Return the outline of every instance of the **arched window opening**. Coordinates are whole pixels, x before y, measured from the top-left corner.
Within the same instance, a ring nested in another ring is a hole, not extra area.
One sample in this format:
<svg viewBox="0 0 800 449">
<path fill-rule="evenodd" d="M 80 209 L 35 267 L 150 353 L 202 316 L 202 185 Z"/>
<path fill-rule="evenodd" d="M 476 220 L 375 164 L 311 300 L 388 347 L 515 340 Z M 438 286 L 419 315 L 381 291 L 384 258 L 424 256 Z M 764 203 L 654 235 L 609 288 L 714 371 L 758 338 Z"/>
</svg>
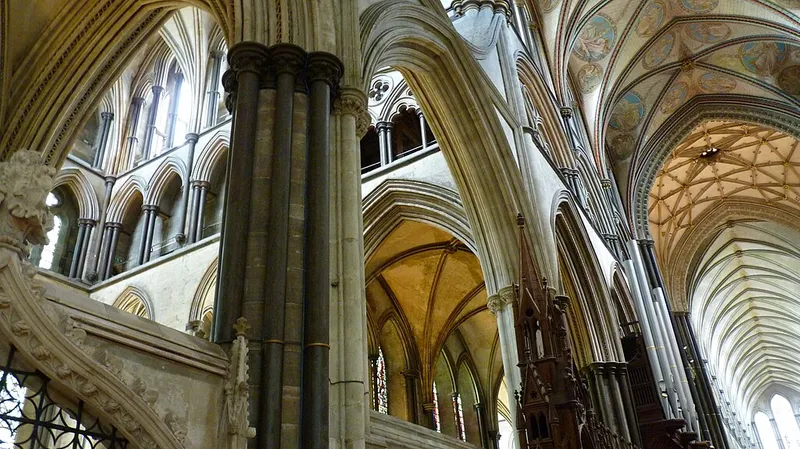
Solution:
<svg viewBox="0 0 800 449">
<path fill-rule="evenodd" d="M 213 322 L 213 313 L 211 309 L 204 311 L 198 332 L 197 336 L 206 340 L 210 340 L 211 327 Z M 202 331 L 202 335 L 198 334 Z"/>
<path fill-rule="evenodd" d="M 152 260 L 172 252 L 180 247 L 176 239 L 177 234 L 182 233 L 181 224 L 181 217 L 183 213 L 182 190 L 182 182 L 180 176 L 174 174 L 168 183 L 158 204 L 158 212 L 155 224 L 154 236 L 151 247 L 151 255 L 150 260 Z"/>
<path fill-rule="evenodd" d="M 2 361 L 0 361 L 0 449 L 31 448 L 90 448 L 123 449 L 127 448 L 127 441 L 123 439 L 115 428 L 102 422 L 88 412 L 82 400 L 73 402 L 49 387 L 49 379 L 39 372 L 24 366 L 22 361 L 15 357 L 16 349 L 12 346 L 2 348 Z"/>
<path fill-rule="evenodd" d="M 769 418 L 763 411 L 760 411 L 755 414 L 754 420 L 758 435 L 763 449 L 779 449 L 779 445 L 776 436 Z"/>
<path fill-rule="evenodd" d="M 374 360 L 373 371 L 373 384 L 374 394 L 373 392 L 374 401 L 373 408 L 377 411 L 384 414 L 388 414 L 388 395 L 386 377 L 386 364 L 382 348 L 379 347 L 377 356 Z"/>
<path fill-rule="evenodd" d="M 780 437 L 783 442 L 784 449 L 796 449 L 800 448 L 800 430 L 796 421 L 792 407 L 788 400 L 784 397 L 780 395 L 774 395 L 771 401 L 771 406 L 774 418 L 776 422 Z"/>
<path fill-rule="evenodd" d="M 145 301 L 143 298 L 144 294 L 143 291 L 135 287 L 130 286 L 114 301 L 113 306 L 121 310 L 142 318 L 152 319 Z"/>
<path fill-rule="evenodd" d="M 464 361 L 459 367 L 457 380 L 458 386 L 458 400 L 460 408 L 459 416 L 461 422 L 460 429 L 463 436 L 463 440 L 480 446 L 482 441 L 480 417 L 476 408 L 480 406 L 479 391 L 473 374 L 472 365 Z"/>
<path fill-rule="evenodd" d="M 422 136 L 419 117 L 414 111 L 408 109 L 404 109 L 393 118 L 393 141 L 392 152 L 393 160 L 399 159 L 412 153 L 422 148 Z"/>
<path fill-rule="evenodd" d="M 78 209 L 77 202 L 69 190 L 59 186 L 53 192 L 49 193 L 45 201 L 53 216 L 52 220 L 53 228 L 47 232 L 48 244 L 35 246 L 31 249 L 30 260 L 36 266 L 59 274 L 68 275 L 78 234 Z"/>
<path fill-rule="evenodd" d="M 87 122 L 81 130 L 77 138 L 72 146 L 70 154 L 75 157 L 88 164 L 93 165 L 94 163 L 100 140 L 103 137 L 99 110 L 96 110 L 89 118 Z"/>
<path fill-rule="evenodd" d="M 217 234 L 221 231 L 221 226 L 223 217 L 224 201 L 224 194 L 226 187 L 227 180 L 225 170 L 226 161 L 227 157 L 223 156 L 216 161 L 210 177 L 210 182 L 204 200 L 202 207 L 202 223 L 201 238 L 205 238 Z"/>
<path fill-rule="evenodd" d="M 112 267 L 111 277 L 138 266 L 138 258 L 143 237 L 145 239 L 145 222 L 143 210 L 143 197 L 138 191 L 126 209 L 121 222 L 122 226 L 120 230 Z"/>
<path fill-rule="evenodd" d="M 530 429 L 530 434 L 531 438 L 538 440 L 541 436 L 540 437 L 538 422 L 535 415 L 531 414 L 528 418 L 528 425 Z"/>
<path fill-rule="evenodd" d="M 502 414 L 498 414 L 498 428 L 499 440 L 498 449 L 513 449 L 514 445 L 514 429 L 510 422 Z"/>
<path fill-rule="evenodd" d="M 540 413 L 538 420 L 539 432 L 540 437 L 543 438 L 548 438 L 549 436 L 549 428 L 547 422 L 547 420 L 544 414 L 545 413 Z"/>
<path fill-rule="evenodd" d="M 366 173 L 381 166 L 380 147 L 380 142 L 378 133 L 374 125 L 371 125 L 360 142 L 361 165 L 362 173 Z"/>
<path fill-rule="evenodd" d="M 439 406 L 437 386 L 435 380 L 433 383 L 433 408 L 432 412 L 433 420 L 433 429 L 437 432 L 441 433 L 441 422 L 439 410 Z"/>
</svg>

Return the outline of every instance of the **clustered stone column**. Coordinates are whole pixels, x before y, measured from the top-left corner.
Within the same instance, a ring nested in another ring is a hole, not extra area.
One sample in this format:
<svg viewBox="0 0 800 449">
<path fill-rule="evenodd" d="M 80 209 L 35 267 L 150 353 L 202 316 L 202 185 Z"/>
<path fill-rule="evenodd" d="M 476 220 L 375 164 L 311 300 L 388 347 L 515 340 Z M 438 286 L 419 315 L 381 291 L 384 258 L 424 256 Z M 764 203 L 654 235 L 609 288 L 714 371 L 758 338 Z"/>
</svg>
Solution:
<svg viewBox="0 0 800 449">
<path fill-rule="evenodd" d="M 515 303 L 515 294 L 513 286 L 505 286 L 487 299 L 489 310 L 496 316 L 504 373 L 509 391 L 508 403 L 510 416 L 515 420 L 517 415 L 517 403 L 513 392 L 518 389 L 522 382 L 519 366 L 519 359 L 516 335 L 515 320 L 513 304 Z"/>
<path fill-rule="evenodd" d="M 112 122 L 114 118 L 114 114 L 110 112 L 101 112 L 101 123 L 98 131 L 97 140 L 97 148 L 92 165 L 93 168 L 102 168 L 110 134 Z"/>
<path fill-rule="evenodd" d="M 110 203 L 113 187 L 117 179 L 112 176 L 105 176 L 105 193 L 102 206 L 100 212 L 100 222 L 97 228 L 103 232 L 96 238 L 91 252 L 94 256 L 91 262 L 90 267 L 87 273 L 87 280 L 92 281 L 99 279 L 101 280 L 105 279 L 102 275 L 105 271 L 105 266 L 102 262 L 107 252 L 108 241 L 106 239 L 107 233 L 106 220 L 106 216 Z"/>
<path fill-rule="evenodd" d="M 117 244 L 119 239 L 119 234 L 122 227 L 122 223 L 116 222 L 106 222 L 104 230 L 102 252 L 100 259 L 100 268 L 99 276 L 100 280 L 105 280 L 112 276 L 113 261 L 115 257 Z"/>
<path fill-rule="evenodd" d="M 194 214 L 194 197 L 190 198 L 190 190 L 194 192 L 193 182 L 187 182 L 182 188 L 182 197 L 183 211 L 180 217 L 179 233 L 175 236 L 178 243 L 183 243 L 187 241 L 187 235 L 190 243 L 195 242 L 192 226 Z M 191 178 L 193 167 L 194 157 L 197 143 L 199 139 L 199 135 L 195 133 L 187 133 L 186 138 L 189 148 L 187 158 L 187 172 Z M 189 229 L 186 229 L 187 223 L 187 218 L 190 220 Z"/>
<path fill-rule="evenodd" d="M 307 52 L 292 44 L 279 44 L 269 48 L 255 42 L 242 42 L 233 46 L 228 53 L 229 69 L 222 78 L 234 113 L 219 265 L 217 297 L 214 313 L 213 340 L 227 349 L 234 339 L 232 324 L 241 316 L 250 324 L 250 416 L 256 423 L 257 447 L 272 449 L 283 447 L 324 447 L 328 445 L 329 382 L 329 301 L 331 282 L 329 278 L 330 135 L 331 101 L 336 94 L 343 67 L 335 56 L 320 52 Z"/>
<path fill-rule="evenodd" d="M 144 103 L 144 98 L 140 97 L 133 97 L 129 117 L 127 144 L 128 168 L 134 167 L 136 160 L 136 154 L 138 143 L 138 139 L 137 135 L 139 122 L 143 103 Z"/>
<path fill-rule="evenodd" d="M 152 99 L 148 115 L 145 131 L 143 146 L 143 160 L 149 160 L 151 156 L 153 141 L 156 129 L 156 122 L 161 96 L 164 90 L 164 88 L 160 86 L 152 86 Z"/>
<path fill-rule="evenodd" d="M 708 371 L 703 363 L 698 343 L 695 337 L 688 312 L 674 312 L 673 317 L 675 322 L 678 341 L 687 360 L 686 375 L 689 380 L 689 385 L 692 389 L 692 394 L 696 401 L 701 430 L 703 438 L 708 439 L 712 442 L 715 448 L 722 449 L 728 449 L 728 443 L 721 419 L 721 414 L 713 390 L 713 386 Z"/>
<path fill-rule="evenodd" d="M 166 139 L 165 148 L 171 148 L 174 146 L 175 130 L 175 125 L 177 118 L 177 111 L 180 94 L 180 92 L 184 78 L 182 73 L 179 72 L 173 75 L 173 85 L 171 91 L 167 122 L 165 134 L 166 134 Z"/>
<path fill-rule="evenodd" d="M 85 266 L 85 262 L 93 229 L 96 223 L 94 219 L 82 218 L 79 221 L 78 234 L 73 255 L 73 257 L 69 273 L 69 278 L 81 278 Z"/>
<path fill-rule="evenodd" d="M 594 362 L 587 367 L 587 376 L 590 389 L 603 421 L 611 430 L 625 439 L 641 447 L 641 441 L 638 428 L 638 423 L 627 377 L 627 364 L 618 362 Z"/>
<path fill-rule="evenodd" d="M 376 128 L 379 138 L 379 146 L 381 166 L 385 166 L 392 162 L 393 157 L 392 140 L 392 131 L 394 126 L 393 122 L 384 121 L 376 123 Z"/>
<path fill-rule="evenodd" d="M 206 118 L 206 127 L 211 127 L 215 125 L 217 120 L 219 97 L 219 88 L 221 77 L 222 60 L 224 56 L 223 52 L 216 51 L 212 51 L 210 56 L 211 68 L 209 78 L 208 80 L 209 84 L 207 104 L 208 106 Z"/>
<path fill-rule="evenodd" d="M 206 198 L 210 183 L 206 181 L 194 180 L 191 183 L 192 194 L 191 192 L 191 202 L 187 204 L 191 205 L 191 212 L 189 219 L 188 239 L 189 243 L 193 243 L 202 239 L 203 233 L 203 224 L 205 209 L 204 209 Z"/>
</svg>

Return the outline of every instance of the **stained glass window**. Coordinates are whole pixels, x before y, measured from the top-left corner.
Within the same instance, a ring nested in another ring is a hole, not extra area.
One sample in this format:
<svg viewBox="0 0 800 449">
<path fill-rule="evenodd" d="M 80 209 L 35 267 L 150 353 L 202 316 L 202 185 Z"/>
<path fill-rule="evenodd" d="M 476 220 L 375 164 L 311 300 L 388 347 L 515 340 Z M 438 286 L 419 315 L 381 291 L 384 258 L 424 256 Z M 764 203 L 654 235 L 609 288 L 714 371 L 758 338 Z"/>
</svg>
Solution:
<svg viewBox="0 0 800 449">
<path fill-rule="evenodd" d="M 434 430 L 441 433 L 441 427 L 439 411 L 439 407 L 438 394 L 436 384 L 434 381 L 433 386 L 433 418 Z"/>
<path fill-rule="evenodd" d="M 381 413 L 388 414 L 388 400 L 386 376 L 386 372 L 385 359 L 381 348 L 379 348 L 377 360 L 376 359 L 375 374 L 376 378 L 375 383 L 375 409 Z"/>
<path fill-rule="evenodd" d="M 452 397 L 453 399 L 453 405 L 458 436 L 461 441 L 466 441 L 465 428 L 463 411 L 461 399 L 459 393 L 453 393 Z"/>
</svg>

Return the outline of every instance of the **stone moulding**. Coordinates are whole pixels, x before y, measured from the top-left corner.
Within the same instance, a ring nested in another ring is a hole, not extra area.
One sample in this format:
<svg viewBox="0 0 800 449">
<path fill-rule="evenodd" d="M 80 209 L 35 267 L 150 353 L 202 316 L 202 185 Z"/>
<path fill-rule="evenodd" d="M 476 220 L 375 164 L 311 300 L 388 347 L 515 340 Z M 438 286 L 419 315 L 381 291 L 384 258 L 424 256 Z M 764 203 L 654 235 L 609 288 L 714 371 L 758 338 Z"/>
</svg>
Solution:
<svg viewBox="0 0 800 449">
<path fill-rule="evenodd" d="M 31 279 L 36 269 L 18 258 L 17 252 L 0 245 L 0 334 L 4 340 L 16 347 L 33 367 L 47 376 L 61 389 L 81 399 L 93 410 L 100 412 L 129 440 L 142 449 L 179 449 L 184 447 L 181 441 L 185 434 L 185 423 L 171 413 L 161 418 L 152 407 L 156 400 L 142 379 L 135 379 L 132 386 L 127 385 L 112 372 L 113 362 L 96 360 L 82 350 L 79 345 L 86 336 L 86 331 L 76 327 L 70 318 L 47 304 L 42 287 L 34 285 Z M 58 325 L 54 319 L 63 324 Z"/>
</svg>

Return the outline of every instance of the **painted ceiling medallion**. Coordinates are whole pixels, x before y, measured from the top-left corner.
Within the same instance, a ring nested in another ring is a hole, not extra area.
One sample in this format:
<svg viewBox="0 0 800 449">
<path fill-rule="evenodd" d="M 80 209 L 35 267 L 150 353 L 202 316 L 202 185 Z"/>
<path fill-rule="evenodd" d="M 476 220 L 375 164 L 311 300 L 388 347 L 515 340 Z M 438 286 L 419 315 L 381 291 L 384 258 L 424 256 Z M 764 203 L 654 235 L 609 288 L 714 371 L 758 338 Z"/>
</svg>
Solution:
<svg viewBox="0 0 800 449">
<path fill-rule="evenodd" d="M 595 63 L 590 63 L 582 66 L 578 73 L 578 79 L 581 91 L 585 93 L 589 93 L 595 91 L 599 86 L 603 76 L 603 71 L 602 67 Z"/>
<path fill-rule="evenodd" d="M 616 107 L 610 121 L 609 126 L 614 129 L 620 131 L 631 131 L 637 128 L 644 115 L 645 109 L 644 103 L 640 95 L 630 90 L 620 101 Z"/>
<path fill-rule="evenodd" d="M 598 14 L 591 18 L 584 27 L 577 39 L 573 51 L 576 56 L 580 59 L 587 62 L 593 62 L 598 61 L 606 57 L 610 52 L 615 43 L 616 37 L 616 31 L 615 26 L 612 20 L 604 15 Z"/>
<path fill-rule="evenodd" d="M 645 55 L 643 64 L 646 69 L 652 69 L 659 66 L 668 58 L 674 47 L 676 37 L 674 33 L 670 32 L 660 37 L 647 52 Z"/>
<path fill-rule="evenodd" d="M 715 44 L 723 41 L 731 35 L 731 29 L 727 24 L 720 22 L 696 22 L 686 25 L 685 31 L 688 36 L 696 41 L 708 44 Z"/>
<path fill-rule="evenodd" d="M 680 0 L 679 2 L 682 8 L 691 13 L 707 13 L 713 10 L 718 6 L 719 0 Z"/>
<path fill-rule="evenodd" d="M 777 78 L 778 84 L 783 90 L 792 95 L 800 95 L 800 65 L 793 65 L 783 69 L 779 74 Z"/>
<path fill-rule="evenodd" d="M 544 12 L 550 12 L 554 10 L 561 2 L 561 0 L 539 0 L 539 4 Z"/>
<path fill-rule="evenodd" d="M 726 93 L 736 89 L 737 83 L 735 79 L 729 76 L 715 72 L 707 72 L 700 76 L 698 83 L 702 90 L 709 93 Z"/>
<path fill-rule="evenodd" d="M 655 0 L 649 3 L 642 11 L 639 19 L 636 25 L 636 31 L 639 36 L 648 37 L 652 35 L 660 28 L 664 21 L 666 8 L 663 2 Z"/>
<path fill-rule="evenodd" d="M 635 138 L 630 134 L 619 134 L 611 141 L 611 146 L 616 155 L 621 159 L 625 159 L 632 154 L 635 146 Z"/>
<path fill-rule="evenodd" d="M 689 87 L 686 83 L 681 81 L 673 85 L 666 93 L 660 107 L 661 112 L 665 114 L 671 114 L 681 106 L 686 100 L 688 96 Z"/>
<path fill-rule="evenodd" d="M 787 58 L 787 47 L 785 43 L 779 42 L 747 42 L 740 47 L 739 53 L 741 62 L 747 70 L 760 76 L 771 76 L 782 62 Z"/>
</svg>

